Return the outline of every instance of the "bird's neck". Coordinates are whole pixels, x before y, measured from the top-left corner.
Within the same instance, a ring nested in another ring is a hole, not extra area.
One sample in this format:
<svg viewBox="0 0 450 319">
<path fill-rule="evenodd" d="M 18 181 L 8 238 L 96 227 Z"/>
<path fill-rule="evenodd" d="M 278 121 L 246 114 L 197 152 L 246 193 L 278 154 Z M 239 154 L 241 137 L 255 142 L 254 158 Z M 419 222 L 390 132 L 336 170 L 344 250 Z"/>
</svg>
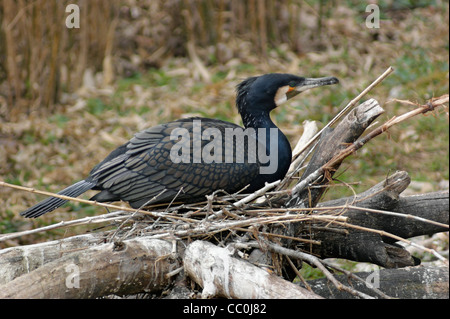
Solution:
<svg viewBox="0 0 450 319">
<path fill-rule="evenodd" d="M 265 137 L 266 154 L 272 154 L 272 156 L 277 156 L 276 161 L 276 170 L 268 175 L 272 176 L 265 176 L 265 182 L 270 182 L 275 181 L 284 177 L 291 163 L 292 155 L 291 147 L 289 141 L 279 128 L 275 125 L 271 119 L 268 111 L 258 111 L 254 112 L 249 112 L 241 114 L 245 128 L 252 128 L 256 129 L 265 128 Z M 258 135 L 259 139 L 262 136 Z"/>
<path fill-rule="evenodd" d="M 243 123 L 245 128 L 256 128 L 254 129 L 263 128 L 277 128 L 277 126 L 273 123 L 271 119 L 268 111 L 261 111 L 256 111 L 248 112 L 244 112 L 241 114 L 243 121 Z"/>
</svg>

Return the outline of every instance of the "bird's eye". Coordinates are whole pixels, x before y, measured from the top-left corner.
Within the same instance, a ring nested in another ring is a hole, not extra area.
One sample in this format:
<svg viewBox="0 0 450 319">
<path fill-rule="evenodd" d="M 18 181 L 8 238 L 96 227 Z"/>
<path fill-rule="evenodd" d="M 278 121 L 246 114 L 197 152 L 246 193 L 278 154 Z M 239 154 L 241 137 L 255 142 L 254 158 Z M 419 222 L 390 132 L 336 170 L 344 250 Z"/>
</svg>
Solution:
<svg viewBox="0 0 450 319">
<path fill-rule="evenodd" d="M 289 81 L 289 85 L 288 83 L 289 87 L 293 88 L 297 86 L 295 85 L 297 85 L 295 81 L 291 81 L 290 83 Z"/>
</svg>

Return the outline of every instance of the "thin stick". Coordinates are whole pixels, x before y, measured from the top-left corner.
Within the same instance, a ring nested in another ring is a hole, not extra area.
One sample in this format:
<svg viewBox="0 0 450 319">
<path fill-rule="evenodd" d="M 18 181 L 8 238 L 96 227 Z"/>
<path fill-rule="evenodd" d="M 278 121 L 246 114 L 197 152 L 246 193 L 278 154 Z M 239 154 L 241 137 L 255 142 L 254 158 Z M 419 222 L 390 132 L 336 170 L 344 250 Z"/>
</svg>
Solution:
<svg viewBox="0 0 450 319">
<path fill-rule="evenodd" d="M 381 236 L 390 237 L 398 241 L 401 241 L 407 244 L 425 251 L 429 252 L 442 261 L 448 263 L 448 260 L 442 256 L 433 249 L 427 248 L 421 245 L 419 245 L 409 240 L 403 238 L 399 236 L 380 230 L 378 230 L 361 226 L 357 225 L 349 224 L 345 222 L 334 221 L 335 224 L 342 225 L 342 226 L 356 229 L 365 231 L 379 234 Z"/>
<path fill-rule="evenodd" d="M 262 188 L 255 192 L 251 194 L 232 204 L 229 208 L 239 208 L 251 201 L 263 195 L 269 190 L 277 186 L 281 181 L 280 180 L 270 183 L 266 183 L 266 185 Z M 223 210 L 221 210 L 217 212 L 213 212 L 213 215 L 209 216 L 207 220 L 212 219 L 223 216 Z"/>
<path fill-rule="evenodd" d="M 288 236 L 280 234 L 272 233 L 268 232 L 258 231 L 258 236 L 263 235 L 268 238 L 274 237 L 292 240 L 292 241 L 296 241 L 304 243 L 312 244 L 317 245 L 321 245 L 321 242 L 316 240 L 307 239 L 299 237 Z M 252 233 L 253 232 L 252 227 L 248 228 L 236 227 L 232 229 L 239 231 L 243 231 Z"/>
<path fill-rule="evenodd" d="M 357 102 L 369 92 L 377 85 L 384 80 L 387 76 L 391 74 L 394 70 L 391 65 L 387 70 L 374 81 L 344 107 L 331 121 L 327 124 L 307 143 L 296 153 L 301 154 L 304 150 L 308 148 L 319 138 L 323 131 L 337 122 L 340 118 L 346 114 L 349 109 L 355 106 Z"/>
<path fill-rule="evenodd" d="M 424 114 L 435 109 L 436 107 L 443 106 L 444 104 L 449 102 L 449 95 L 447 94 L 437 98 L 431 99 L 426 105 L 420 105 L 415 109 L 400 116 L 396 117 L 395 116 L 382 125 L 375 129 L 365 136 L 359 139 L 341 151 L 327 163 L 312 173 L 304 180 L 296 185 L 292 190 L 292 194 L 297 194 L 322 175 L 327 169 L 331 169 L 332 167 L 364 146 L 368 142 L 377 136 L 385 132 L 393 126 L 413 117 L 420 114 Z"/>
<path fill-rule="evenodd" d="M 45 191 L 35 190 L 37 189 L 7 183 L 3 181 L 0 181 L 0 186 L 3 186 L 11 188 L 29 192 L 47 196 L 49 196 L 71 201 L 108 208 L 121 210 L 124 211 L 136 213 L 136 212 L 144 214 L 154 216 L 152 217 L 171 218 L 189 222 L 197 222 L 196 220 L 184 217 L 161 212 L 153 212 L 140 209 L 137 209 L 110 204 L 104 203 L 67 196 L 49 192 Z"/>
<path fill-rule="evenodd" d="M 350 293 L 361 298 L 368 299 L 375 299 L 368 295 L 358 291 L 350 287 L 344 285 L 337 280 L 331 273 L 322 263 L 320 259 L 314 256 L 298 251 L 291 250 L 264 240 L 264 245 L 271 251 L 287 256 L 306 261 L 314 265 L 321 270 L 324 275 L 334 284 L 337 289 L 341 291 L 345 291 Z M 244 243 L 244 245 L 253 246 L 251 247 L 260 248 L 260 243 Z"/>
<path fill-rule="evenodd" d="M 127 215 L 119 216 L 119 215 L 124 213 L 124 211 L 116 211 L 111 213 L 95 216 L 87 217 L 80 219 L 68 221 L 62 221 L 58 223 L 38 228 L 19 232 L 12 233 L 8 234 L 0 235 L 0 242 L 12 239 L 23 236 L 37 233 L 45 231 L 52 230 L 65 227 L 82 225 L 85 224 L 92 224 L 101 223 L 113 220 L 115 221 L 129 217 Z"/>
<path fill-rule="evenodd" d="M 285 257 L 287 260 L 292 269 L 305 287 L 310 291 L 313 292 L 312 288 L 310 286 L 307 282 L 303 277 L 297 268 L 291 260 L 289 256 L 285 256 Z"/>
<path fill-rule="evenodd" d="M 351 205 L 345 204 L 346 205 L 332 206 L 321 207 L 317 207 L 293 208 L 276 208 L 258 209 L 254 209 L 247 211 L 253 213 L 266 213 L 299 212 L 305 212 L 324 211 L 328 212 L 338 210 L 346 209 L 350 209 L 381 214 L 388 215 L 410 219 L 412 219 L 426 223 L 433 224 L 445 228 L 449 228 L 449 225 L 434 221 L 417 216 L 389 211 L 373 209 Z"/>
</svg>

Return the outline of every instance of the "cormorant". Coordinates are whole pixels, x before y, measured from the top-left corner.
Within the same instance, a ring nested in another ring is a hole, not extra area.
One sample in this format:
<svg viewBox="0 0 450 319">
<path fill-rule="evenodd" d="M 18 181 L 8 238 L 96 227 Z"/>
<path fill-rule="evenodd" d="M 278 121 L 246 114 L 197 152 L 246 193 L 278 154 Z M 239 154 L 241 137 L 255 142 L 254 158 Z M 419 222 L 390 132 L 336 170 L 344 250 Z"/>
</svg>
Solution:
<svg viewBox="0 0 450 319">
<path fill-rule="evenodd" d="M 217 190 L 221 189 L 231 194 L 243 189 L 245 193 L 251 193 L 263 187 L 266 182 L 272 182 L 283 178 L 290 166 L 292 153 L 288 140 L 272 121 L 269 114 L 273 109 L 294 96 L 311 88 L 339 83 L 336 77 L 307 78 L 289 74 L 271 73 L 246 79 L 237 86 L 236 106 L 242 118 L 244 128 L 235 124 L 215 119 L 203 118 L 189 118 L 158 125 L 139 132 L 128 142 L 114 150 L 101 162 L 92 169 L 88 177 L 62 190 L 58 194 L 72 197 L 76 197 L 91 189 L 101 191 L 90 199 L 100 202 L 127 201 L 134 209 L 157 203 L 169 203 L 174 200 L 182 202 L 204 201 L 206 196 Z M 51 197 L 20 213 L 26 217 L 38 217 L 63 205 L 67 200 Z"/>
</svg>

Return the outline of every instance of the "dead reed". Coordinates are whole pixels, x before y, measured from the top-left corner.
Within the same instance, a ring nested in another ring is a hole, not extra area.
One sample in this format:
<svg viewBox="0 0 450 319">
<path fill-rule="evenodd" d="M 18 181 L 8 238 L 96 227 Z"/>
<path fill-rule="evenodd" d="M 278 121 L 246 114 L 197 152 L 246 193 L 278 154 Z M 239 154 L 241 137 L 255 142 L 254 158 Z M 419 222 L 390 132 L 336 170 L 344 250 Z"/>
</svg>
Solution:
<svg viewBox="0 0 450 319">
<path fill-rule="evenodd" d="M 88 68 L 99 70 L 105 57 L 106 49 L 111 38 L 107 36 L 116 12 L 116 6 L 108 1 L 77 1 L 80 11 L 80 20 L 83 24 L 78 28 L 67 28 L 65 21 L 70 12 L 66 13 L 66 3 L 59 1 L 22 1 L 4 0 L 0 9 L 0 16 L 2 32 L 4 36 L 0 38 L 0 47 L 4 48 L 6 58 L 0 61 L 0 68 L 6 71 L 0 81 L 7 83 L 5 92 L 9 106 L 5 118 L 12 117 L 24 112 L 28 113 L 41 109 L 54 110 L 55 105 L 60 99 L 61 91 L 71 92 L 78 88 L 82 82 L 84 72 Z"/>
<path fill-rule="evenodd" d="M 241 45 L 248 45 L 251 53 L 264 58 L 268 53 L 268 49 L 286 45 L 294 52 L 303 52 L 304 43 L 317 44 L 317 33 L 324 13 L 322 0 L 318 4 L 318 8 L 307 6 L 299 0 L 251 0 L 247 1 L 225 0 L 213 0 L 125 1 L 74 1 L 79 8 L 80 28 L 68 28 L 65 22 L 70 12 L 66 12 L 68 3 L 60 1 L 5 0 L 0 7 L 1 34 L 0 39 L 0 54 L 6 58 L 0 58 L 0 82 L 6 84 L 0 93 L 6 95 L 8 106 L 2 115 L 7 119 L 24 113 L 28 114 L 34 111 L 54 111 L 61 99 L 61 92 L 73 92 L 81 87 L 86 70 L 103 73 L 103 84 L 110 84 L 115 74 L 127 76 L 131 70 L 117 61 L 130 61 L 132 56 L 138 57 L 144 67 L 159 66 L 163 58 L 175 56 L 188 56 L 188 42 L 198 51 L 203 63 L 225 63 L 233 58 L 242 58 Z"/>
</svg>

